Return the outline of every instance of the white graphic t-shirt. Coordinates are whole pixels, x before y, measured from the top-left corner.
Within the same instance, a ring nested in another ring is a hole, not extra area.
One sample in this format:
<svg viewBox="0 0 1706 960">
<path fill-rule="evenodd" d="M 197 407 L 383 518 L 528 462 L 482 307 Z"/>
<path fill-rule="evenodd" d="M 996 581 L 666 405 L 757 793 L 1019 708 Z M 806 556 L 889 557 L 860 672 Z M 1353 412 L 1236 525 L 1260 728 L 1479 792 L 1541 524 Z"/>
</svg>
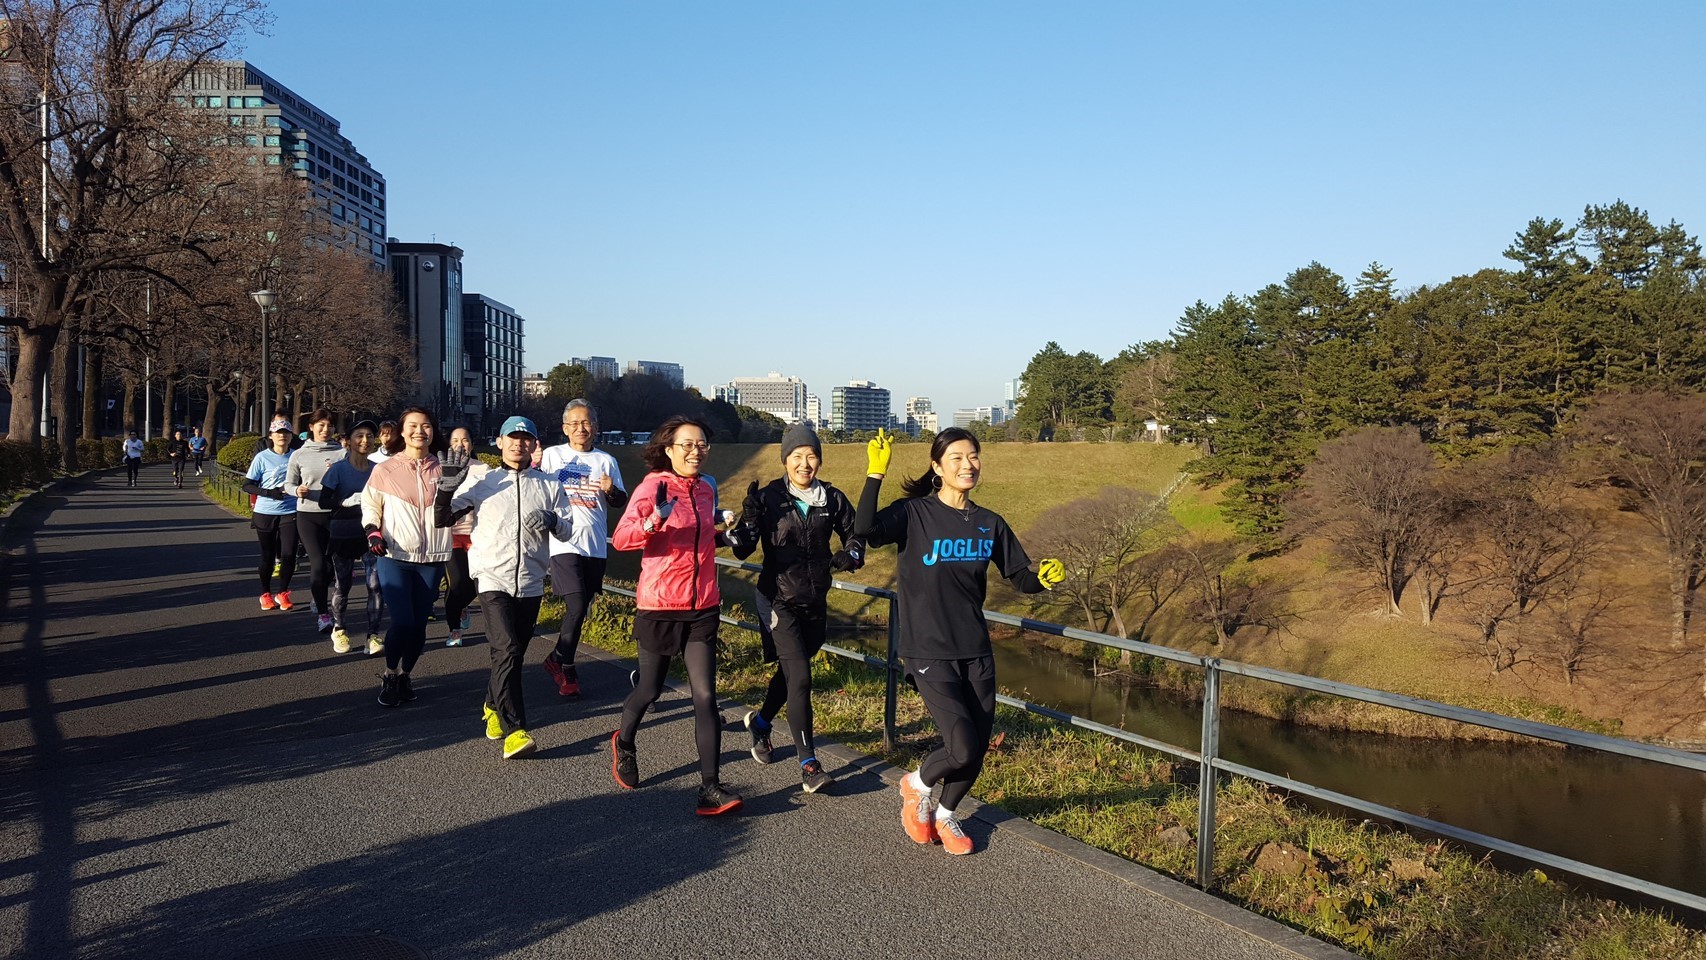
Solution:
<svg viewBox="0 0 1706 960">
<path fill-rule="evenodd" d="M 549 537 L 550 549 L 552 556 L 570 553 L 599 558 L 607 557 L 609 520 L 607 499 L 601 488 L 602 477 L 611 476 L 614 488 L 626 491 L 615 458 L 602 450 L 576 451 L 567 442 L 547 448 L 542 455 L 539 469 L 561 485 L 574 511 L 574 528 L 570 539 L 566 542 Z"/>
</svg>

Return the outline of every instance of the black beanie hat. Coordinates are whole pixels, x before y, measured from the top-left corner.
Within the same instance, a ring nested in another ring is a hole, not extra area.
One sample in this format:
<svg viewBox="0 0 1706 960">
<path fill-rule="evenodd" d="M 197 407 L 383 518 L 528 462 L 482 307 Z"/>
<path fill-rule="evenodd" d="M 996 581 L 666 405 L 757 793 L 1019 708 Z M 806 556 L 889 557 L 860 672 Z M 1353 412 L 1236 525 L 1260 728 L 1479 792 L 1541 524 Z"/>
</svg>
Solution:
<svg viewBox="0 0 1706 960">
<path fill-rule="evenodd" d="M 785 462 L 792 451 L 801 446 L 810 446 L 821 460 L 822 452 L 820 439 L 810 426 L 803 423 L 798 423 L 788 427 L 783 435 L 781 445 L 781 458 Z"/>
</svg>

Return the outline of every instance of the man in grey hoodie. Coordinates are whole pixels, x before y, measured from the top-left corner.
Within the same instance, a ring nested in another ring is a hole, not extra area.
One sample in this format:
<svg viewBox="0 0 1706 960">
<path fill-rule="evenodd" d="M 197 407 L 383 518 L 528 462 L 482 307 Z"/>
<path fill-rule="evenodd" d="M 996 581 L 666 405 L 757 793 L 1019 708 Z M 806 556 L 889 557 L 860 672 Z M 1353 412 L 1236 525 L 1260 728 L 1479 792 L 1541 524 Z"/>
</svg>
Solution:
<svg viewBox="0 0 1706 960">
<path fill-rule="evenodd" d="M 332 463 L 344 459 L 345 453 L 342 445 L 330 439 L 334 416 L 329 410 L 315 409 L 310 416 L 308 441 L 291 453 L 287 469 L 285 488 L 297 498 L 297 533 L 307 552 L 310 568 L 310 584 L 313 608 L 317 615 L 316 630 L 328 633 L 334 627 L 328 601 L 328 592 L 332 574 L 330 555 L 330 525 L 333 505 L 323 505 L 318 501 L 323 479 Z"/>
</svg>

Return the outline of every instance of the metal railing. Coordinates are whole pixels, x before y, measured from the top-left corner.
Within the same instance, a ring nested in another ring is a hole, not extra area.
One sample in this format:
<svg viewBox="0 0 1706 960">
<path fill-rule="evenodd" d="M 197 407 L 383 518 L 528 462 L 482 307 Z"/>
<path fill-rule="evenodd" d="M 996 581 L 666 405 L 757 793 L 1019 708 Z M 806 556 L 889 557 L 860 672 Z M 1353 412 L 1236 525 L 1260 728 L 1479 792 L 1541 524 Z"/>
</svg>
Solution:
<svg viewBox="0 0 1706 960">
<path fill-rule="evenodd" d="M 1229 674 L 1537 739 L 1705 772 L 1706 756 L 1435 702 L 1413 697 L 1183 651 L 1038 620 L 985 610 L 987 621 L 1197 667 L 1203 676 L 1200 750 L 1195 751 L 1004 694 L 996 695 L 1002 704 L 1199 764 L 1196 884 L 1212 891 L 1216 825 L 1215 784 L 1219 774 L 1230 774 L 1507 855 L 1697 911 L 1706 911 L 1705 897 L 1417 815 L 1219 757 L 1221 680 Z M 833 588 L 883 599 L 888 602 L 887 659 L 827 644 L 823 650 L 886 672 L 883 740 L 886 751 L 896 744 L 896 707 L 902 671 L 897 654 L 897 612 L 894 592 L 835 579 Z M 757 573 L 761 566 L 719 557 L 718 566 Z M 759 625 L 723 616 L 724 623 L 757 632 Z M 633 591 L 607 586 L 607 590 L 633 597 Z"/>
</svg>

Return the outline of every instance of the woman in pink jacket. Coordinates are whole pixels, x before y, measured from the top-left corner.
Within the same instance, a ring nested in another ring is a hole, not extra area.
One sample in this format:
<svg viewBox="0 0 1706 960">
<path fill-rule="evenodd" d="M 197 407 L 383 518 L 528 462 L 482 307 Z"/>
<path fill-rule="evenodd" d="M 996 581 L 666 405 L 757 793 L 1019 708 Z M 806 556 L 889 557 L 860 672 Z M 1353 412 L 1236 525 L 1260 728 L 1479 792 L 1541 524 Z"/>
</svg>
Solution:
<svg viewBox="0 0 1706 960">
<path fill-rule="evenodd" d="M 695 736 L 702 780 L 695 811 L 701 815 L 718 815 L 740 807 L 741 797 L 719 783 L 721 719 L 715 700 L 715 649 L 721 603 L 713 554 L 723 542 L 716 526 L 726 519 L 717 512 L 714 482 L 701 472 L 709 447 L 710 429 L 700 420 L 679 416 L 668 419 L 654 432 L 642 455 L 650 471 L 637 486 L 611 538 L 616 550 L 642 550 L 634 631 L 639 663 L 635 687 L 624 703 L 620 728 L 612 736 L 613 774 L 620 787 L 631 790 L 639 784 L 634 738 L 644 712 L 660 697 L 671 658 L 682 657 L 687 667 L 695 716 Z"/>
</svg>

